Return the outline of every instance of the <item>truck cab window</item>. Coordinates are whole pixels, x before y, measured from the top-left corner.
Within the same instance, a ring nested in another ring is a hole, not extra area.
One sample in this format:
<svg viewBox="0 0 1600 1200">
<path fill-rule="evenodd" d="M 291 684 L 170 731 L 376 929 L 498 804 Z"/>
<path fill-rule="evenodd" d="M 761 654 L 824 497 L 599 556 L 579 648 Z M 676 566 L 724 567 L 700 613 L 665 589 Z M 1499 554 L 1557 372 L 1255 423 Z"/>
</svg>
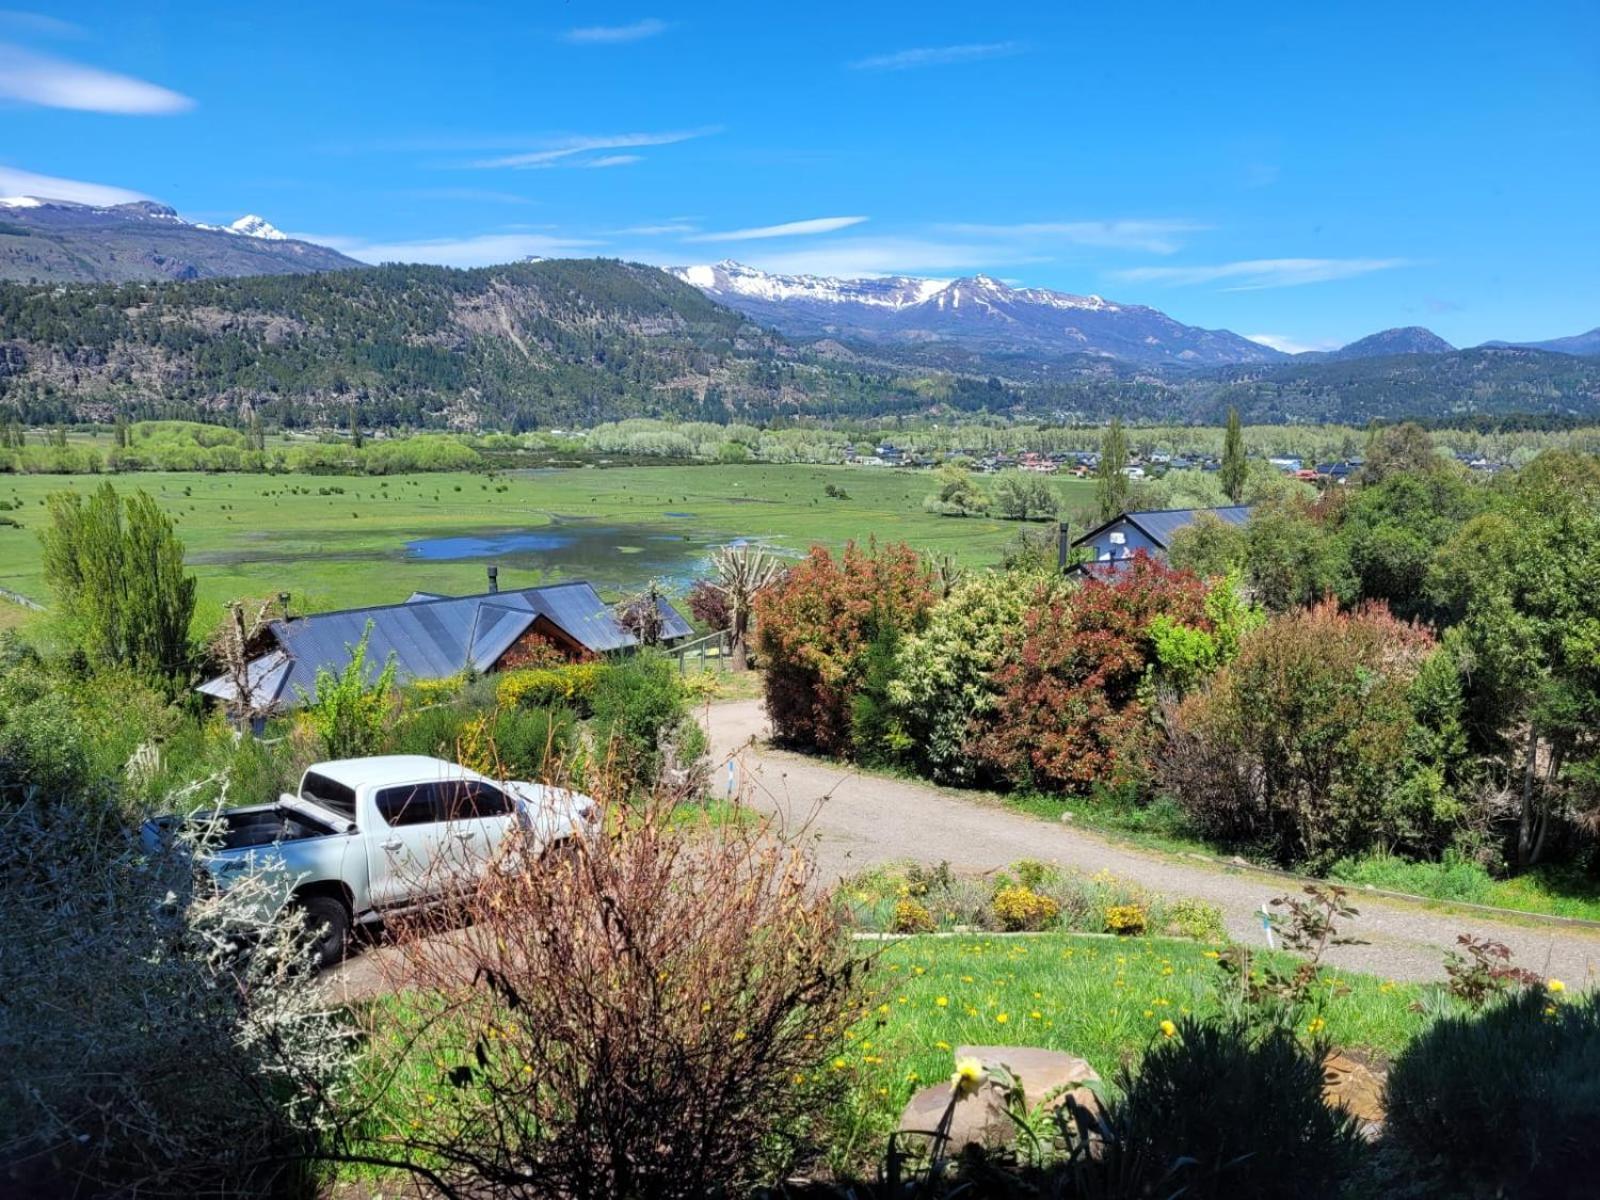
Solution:
<svg viewBox="0 0 1600 1200">
<path fill-rule="evenodd" d="M 376 804 L 380 816 L 391 828 L 436 822 L 444 818 L 439 805 L 439 785 L 424 783 L 382 789 L 377 795 Z"/>
</svg>

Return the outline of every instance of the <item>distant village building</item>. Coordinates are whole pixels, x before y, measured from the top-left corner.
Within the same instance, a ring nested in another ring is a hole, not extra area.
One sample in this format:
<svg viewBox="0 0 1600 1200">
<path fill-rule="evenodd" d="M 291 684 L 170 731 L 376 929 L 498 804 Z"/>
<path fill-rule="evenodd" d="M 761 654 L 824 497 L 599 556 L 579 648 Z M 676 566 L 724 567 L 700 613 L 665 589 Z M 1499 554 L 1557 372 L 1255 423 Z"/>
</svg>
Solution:
<svg viewBox="0 0 1600 1200">
<path fill-rule="evenodd" d="M 587 581 L 499 592 L 492 567 L 489 592 L 455 598 L 417 591 L 405 603 L 341 610 L 270 622 L 266 631 L 272 647 L 249 662 L 250 710 L 263 713 L 294 707 L 315 694 L 318 670 L 342 671 L 349 663 L 351 650 L 367 635 L 367 664 L 375 677 L 392 655 L 401 681 L 444 679 L 466 670 L 482 674 L 515 667 L 534 650 L 546 655 L 550 646 L 569 659 L 633 651 L 640 640 L 620 624 L 614 611 Z M 669 643 L 691 636 L 694 629 L 664 597 L 657 597 L 662 639 Z M 224 675 L 200 685 L 199 692 L 229 703 L 235 702 L 235 683 Z"/>
<path fill-rule="evenodd" d="M 1116 566 L 1132 558 L 1141 550 L 1153 557 L 1165 557 L 1174 535 L 1202 515 L 1209 514 L 1229 525 L 1243 526 L 1249 518 L 1251 505 L 1238 505 L 1215 508 L 1151 510 L 1124 513 L 1080 536 L 1072 544 L 1075 549 L 1089 548 L 1093 553 L 1092 561 L 1081 563 L 1081 567 Z"/>
</svg>

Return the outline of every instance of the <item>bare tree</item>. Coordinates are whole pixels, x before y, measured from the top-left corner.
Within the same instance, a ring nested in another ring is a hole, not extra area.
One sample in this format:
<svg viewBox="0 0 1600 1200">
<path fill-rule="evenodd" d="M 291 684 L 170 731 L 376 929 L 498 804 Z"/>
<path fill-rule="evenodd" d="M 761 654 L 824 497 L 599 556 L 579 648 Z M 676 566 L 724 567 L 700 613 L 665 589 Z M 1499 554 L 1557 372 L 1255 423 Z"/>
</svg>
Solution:
<svg viewBox="0 0 1600 1200">
<path fill-rule="evenodd" d="M 727 597 L 729 610 L 732 665 L 735 671 L 745 671 L 748 667 L 748 633 L 755 597 L 780 579 L 785 571 L 784 565 L 768 550 L 752 543 L 742 542 L 718 548 L 712 552 L 711 559 L 715 574 L 712 585 Z"/>
<path fill-rule="evenodd" d="M 264 715 L 256 700 L 255 684 L 260 681 L 251 679 L 251 663 L 260 650 L 263 636 L 272 617 L 273 606 L 277 603 L 283 617 L 287 618 L 288 594 L 283 592 L 274 600 L 251 601 L 235 600 L 229 604 L 227 616 L 212 635 L 208 647 L 209 654 L 220 662 L 232 688 L 232 697 L 225 702 L 225 706 L 236 727 L 243 731 L 249 730 L 257 717 Z M 253 614 L 247 617 L 247 609 L 253 609 Z"/>
</svg>

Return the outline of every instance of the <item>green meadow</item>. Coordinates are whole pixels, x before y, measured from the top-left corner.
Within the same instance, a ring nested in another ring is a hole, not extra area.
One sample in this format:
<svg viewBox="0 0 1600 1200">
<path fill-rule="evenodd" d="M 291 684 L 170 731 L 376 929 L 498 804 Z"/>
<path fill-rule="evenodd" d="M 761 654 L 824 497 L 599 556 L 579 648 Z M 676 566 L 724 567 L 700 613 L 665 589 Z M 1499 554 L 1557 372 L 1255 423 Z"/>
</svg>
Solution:
<svg viewBox="0 0 1600 1200">
<path fill-rule="evenodd" d="M 142 473 L 111 477 L 120 490 L 146 489 L 173 515 L 201 587 L 197 625 L 213 621 L 227 600 L 289 592 L 298 611 L 401 601 L 414 590 L 462 593 L 483 589 L 487 562 L 499 563 L 502 588 L 586 577 L 610 595 L 638 587 L 654 576 L 681 584 L 699 573 L 710 547 L 737 538 L 762 540 L 785 552 L 802 553 L 814 542 L 836 547 L 852 539 L 899 540 L 973 568 L 997 561 L 1022 528 L 1014 522 L 932 516 L 920 507 L 933 482 L 927 472 L 839 466 L 704 465 L 369 476 Z M 21 527 L 0 526 L 0 587 L 47 602 L 36 529 L 45 519 L 45 496 L 58 490 L 92 491 L 105 476 L 0 476 L 0 495 Z M 1092 501 L 1091 481 L 1054 480 L 1067 511 Z"/>
</svg>

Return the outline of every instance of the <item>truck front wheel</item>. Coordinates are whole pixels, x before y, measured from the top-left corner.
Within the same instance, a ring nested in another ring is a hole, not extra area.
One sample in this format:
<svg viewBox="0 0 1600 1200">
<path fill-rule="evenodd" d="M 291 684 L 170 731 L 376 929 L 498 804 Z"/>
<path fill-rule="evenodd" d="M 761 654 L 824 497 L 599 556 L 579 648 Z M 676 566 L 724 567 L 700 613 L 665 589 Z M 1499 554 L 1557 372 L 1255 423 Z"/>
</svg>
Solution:
<svg viewBox="0 0 1600 1200">
<path fill-rule="evenodd" d="M 313 968 L 322 968 L 337 964 L 345 955 L 350 929 L 350 917 L 345 905 L 337 898 L 321 895 L 302 896 L 296 902 L 305 915 L 305 929 L 308 943 L 311 947 Z"/>
</svg>

